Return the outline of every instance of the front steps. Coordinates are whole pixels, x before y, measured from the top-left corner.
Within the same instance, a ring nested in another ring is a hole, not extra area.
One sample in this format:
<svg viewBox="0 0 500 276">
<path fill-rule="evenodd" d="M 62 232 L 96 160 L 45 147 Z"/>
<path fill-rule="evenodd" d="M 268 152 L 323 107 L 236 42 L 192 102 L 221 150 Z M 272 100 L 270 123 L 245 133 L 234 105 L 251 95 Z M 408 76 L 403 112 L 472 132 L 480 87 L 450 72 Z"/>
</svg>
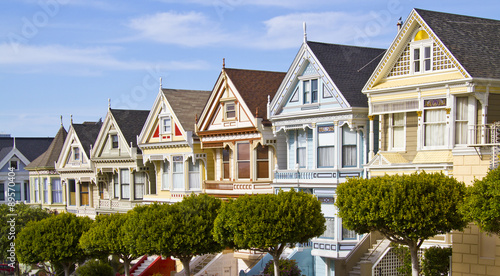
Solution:
<svg viewBox="0 0 500 276">
<path fill-rule="evenodd" d="M 381 258 L 383 253 L 390 247 L 391 242 L 387 239 L 381 239 L 376 242 L 363 256 L 348 274 L 350 276 L 364 276 L 368 274 L 363 273 L 362 275 L 362 270 L 369 268 L 370 272 L 368 275 L 371 275 L 371 268 L 376 261 Z"/>
</svg>

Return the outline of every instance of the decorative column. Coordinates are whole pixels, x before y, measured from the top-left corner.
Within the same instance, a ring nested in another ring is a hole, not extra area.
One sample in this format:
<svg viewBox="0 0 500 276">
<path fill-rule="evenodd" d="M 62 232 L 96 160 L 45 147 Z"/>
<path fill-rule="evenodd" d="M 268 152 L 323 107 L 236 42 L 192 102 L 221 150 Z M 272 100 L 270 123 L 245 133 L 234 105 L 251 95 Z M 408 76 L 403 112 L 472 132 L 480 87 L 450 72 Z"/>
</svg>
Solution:
<svg viewBox="0 0 500 276">
<path fill-rule="evenodd" d="M 368 162 L 369 161 L 373 158 L 374 154 L 374 115 L 370 115 L 368 116 L 369 120 L 369 129 L 370 127 L 369 136 L 369 158 Z"/>
</svg>

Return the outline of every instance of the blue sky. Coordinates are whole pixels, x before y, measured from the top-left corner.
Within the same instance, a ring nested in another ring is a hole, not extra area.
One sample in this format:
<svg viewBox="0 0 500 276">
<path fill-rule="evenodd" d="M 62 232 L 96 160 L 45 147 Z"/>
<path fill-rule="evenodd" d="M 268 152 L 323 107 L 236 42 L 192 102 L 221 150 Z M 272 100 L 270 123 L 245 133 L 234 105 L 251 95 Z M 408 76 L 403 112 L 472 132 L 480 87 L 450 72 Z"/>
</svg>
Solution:
<svg viewBox="0 0 500 276">
<path fill-rule="evenodd" d="M 303 40 L 302 22 L 306 22 L 308 40 L 332 43 L 385 48 L 389 46 L 396 33 L 396 23 L 399 17 L 405 19 L 414 7 L 419 8 L 496 19 L 500 19 L 498 0 L 472 2 L 468 1 L 386 0 L 382 1 L 334 0 L 149 0 L 140 1 L 108 0 L 0 0 L 0 132 L 18 136 L 54 136 L 60 125 L 60 114 L 67 129 L 71 113 L 75 123 L 98 120 L 106 115 L 109 97 L 113 108 L 150 109 L 158 92 L 160 76 L 166 88 L 211 90 L 222 68 L 222 59 L 226 58 L 226 67 L 259 70 L 287 71 Z"/>
</svg>

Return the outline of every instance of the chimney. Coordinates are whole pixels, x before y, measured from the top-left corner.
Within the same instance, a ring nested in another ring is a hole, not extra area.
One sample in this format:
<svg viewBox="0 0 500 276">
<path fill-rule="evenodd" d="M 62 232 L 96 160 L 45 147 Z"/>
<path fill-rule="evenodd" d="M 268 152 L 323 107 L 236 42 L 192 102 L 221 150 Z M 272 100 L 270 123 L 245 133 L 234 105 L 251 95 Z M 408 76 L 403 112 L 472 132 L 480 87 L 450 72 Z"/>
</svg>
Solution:
<svg viewBox="0 0 500 276">
<path fill-rule="evenodd" d="M 398 33 L 401 29 L 402 25 L 402 17 L 400 17 L 397 23 L 397 25 Z"/>
</svg>

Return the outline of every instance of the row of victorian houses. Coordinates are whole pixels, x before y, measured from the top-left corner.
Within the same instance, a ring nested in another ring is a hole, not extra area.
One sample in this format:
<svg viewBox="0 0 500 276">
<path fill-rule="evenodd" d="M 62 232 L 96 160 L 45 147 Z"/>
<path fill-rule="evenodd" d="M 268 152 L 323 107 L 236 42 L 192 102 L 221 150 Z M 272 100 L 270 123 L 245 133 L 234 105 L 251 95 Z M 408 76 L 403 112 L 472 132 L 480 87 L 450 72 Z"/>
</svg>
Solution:
<svg viewBox="0 0 500 276">
<path fill-rule="evenodd" d="M 96 122 L 71 123 L 67 132 L 62 125 L 46 151 L 37 158 L 28 159 L 16 152 L 16 144 L 2 155 L 1 174 L 12 161 L 20 161 L 16 168 L 28 170 L 30 176 L 20 182 L 18 199 L 41 207 L 93 217 L 99 214 L 128 211 L 137 205 L 155 202 L 175 202 L 192 193 L 205 193 L 225 199 L 247 194 L 272 193 L 293 188 L 313 194 L 318 198 L 327 221 L 327 231 L 304 247 L 297 248 L 289 254 L 299 259 L 303 273 L 310 275 L 379 275 L 390 266 L 388 242 L 379 242 L 376 234 L 359 235 L 344 228 L 334 206 L 336 186 L 350 177 L 367 177 L 419 171 L 442 172 L 468 184 L 486 174 L 489 168 L 497 167 L 500 111 L 494 107 L 500 102 L 500 22 L 495 20 L 414 9 L 399 29 L 389 49 L 368 48 L 304 41 L 287 72 L 276 72 L 223 68 L 211 91 L 183 90 L 161 88 L 150 110 L 120 110 L 109 107 L 105 118 Z M 472 224 L 466 231 L 434 237 L 427 245 L 453 246 L 452 275 L 486 275 L 498 269 L 500 258 L 500 240 L 482 233 Z M 251 250 L 231 253 L 205 272 L 221 271 L 218 275 L 236 275 L 241 269 L 253 276 L 252 266 L 263 256 Z M 368 258 L 361 256 L 372 247 L 377 247 Z"/>
</svg>

